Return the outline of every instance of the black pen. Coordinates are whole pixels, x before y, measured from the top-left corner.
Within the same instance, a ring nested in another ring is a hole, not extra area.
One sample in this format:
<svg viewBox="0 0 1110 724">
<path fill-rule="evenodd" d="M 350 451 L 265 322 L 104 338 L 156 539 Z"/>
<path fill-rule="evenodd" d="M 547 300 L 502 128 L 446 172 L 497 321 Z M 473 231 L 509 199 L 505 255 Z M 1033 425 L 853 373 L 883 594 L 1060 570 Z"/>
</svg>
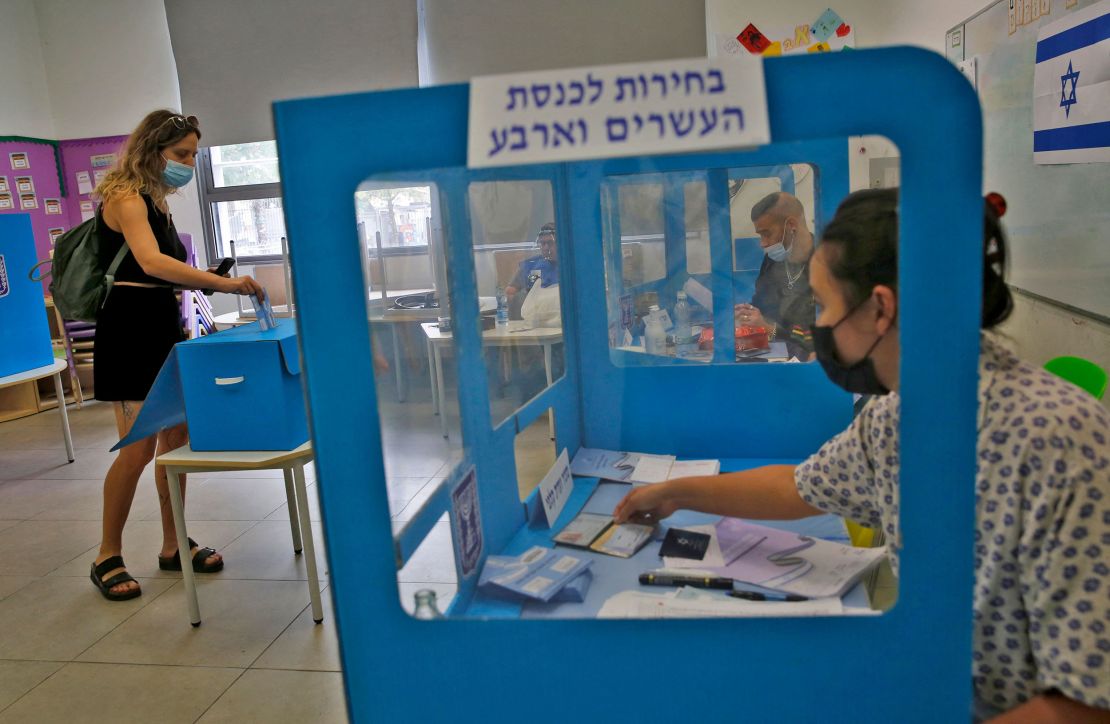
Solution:
<svg viewBox="0 0 1110 724">
<path fill-rule="evenodd" d="M 673 586 L 689 586 L 693 587 L 728 590 L 733 588 L 733 580 L 729 578 L 705 576 L 660 574 L 650 573 L 644 573 L 639 576 L 639 584 L 644 585 Z"/>
<path fill-rule="evenodd" d="M 728 595 L 736 598 L 753 601 L 762 601 L 797 602 L 810 600 L 807 597 L 795 594 L 768 594 L 750 591 L 731 591 Z"/>
</svg>

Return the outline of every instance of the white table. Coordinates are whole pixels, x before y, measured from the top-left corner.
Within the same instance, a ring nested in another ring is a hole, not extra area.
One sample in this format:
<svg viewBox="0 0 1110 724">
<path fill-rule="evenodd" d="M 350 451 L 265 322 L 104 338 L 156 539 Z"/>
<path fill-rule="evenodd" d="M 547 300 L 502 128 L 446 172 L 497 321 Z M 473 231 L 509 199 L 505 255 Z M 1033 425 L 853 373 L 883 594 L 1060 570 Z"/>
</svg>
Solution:
<svg viewBox="0 0 1110 724">
<path fill-rule="evenodd" d="M 68 369 L 68 361 L 64 359 L 55 359 L 52 364 L 7 376 L 0 378 L 0 389 L 11 386 L 52 376 L 54 377 L 55 389 L 58 401 L 58 408 L 60 415 L 68 459 L 70 463 L 74 462 L 74 452 L 61 377 L 61 373 Z"/>
<path fill-rule="evenodd" d="M 323 616 L 313 538 L 304 475 L 304 465 L 312 460 L 314 454 L 310 441 L 293 450 L 283 451 L 245 451 L 197 452 L 186 446 L 159 456 L 155 464 L 165 465 L 179 550 L 181 554 L 182 570 L 190 619 L 193 626 L 199 626 L 201 622 L 194 575 L 184 515 L 179 475 L 192 472 L 211 472 L 241 470 L 281 469 L 284 474 L 287 502 L 294 550 L 295 554 L 301 554 L 303 540 L 313 618 L 316 623 L 322 622 Z"/>
<path fill-rule="evenodd" d="M 519 346 L 542 346 L 546 378 L 548 387 L 553 383 L 552 360 L 553 346 L 563 341 L 563 330 L 557 327 L 529 327 L 524 321 L 512 321 L 504 326 L 498 326 L 482 332 L 482 346 L 508 347 Z M 453 345 L 453 333 L 441 331 L 436 322 L 420 324 L 426 338 L 432 396 L 433 414 L 440 416 L 443 438 L 448 437 L 446 416 L 443 409 L 444 387 L 442 361 L 442 350 Z M 553 417 L 549 414 L 549 433 L 554 437 Z"/>
</svg>

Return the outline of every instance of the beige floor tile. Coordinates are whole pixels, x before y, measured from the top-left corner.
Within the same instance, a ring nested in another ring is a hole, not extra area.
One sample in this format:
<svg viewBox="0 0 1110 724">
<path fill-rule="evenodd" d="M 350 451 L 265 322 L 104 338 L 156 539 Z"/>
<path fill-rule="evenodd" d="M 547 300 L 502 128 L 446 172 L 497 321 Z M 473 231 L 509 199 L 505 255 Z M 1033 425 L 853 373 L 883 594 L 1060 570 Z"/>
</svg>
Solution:
<svg viewBox="0 0 1110 724">
<path fill-rule="evenodd" d="M 164 571 L 159 568 L 157 557 L 162 543 L 162 527 L 160 521 L 148 521 L 131 519 L 124 529 L 124 548 L 123 555 L 130 573 L 136 577 L 146 577 L 180 579 L 182 574 L 177 571 Z M 256 524 L 251 521 L 187 521 L 187 534 L 201 545 L 221 550 Z M 95 544 L 65 564 L 52 571 L 50 576 L 88 576 L 89 565 L 96 557 L 99 547 L 99 535 Z M 218 574 L 197 574 L 203 577 L 223 575 Z"/>
<path fill-rule="evenodd" d="M 233 478 L 207 477 L 189 481 L 185 506 L 186 520 L 262 520 L 287 501 L 282 478 Z M 158 511 L 143 517 L 148 520 L 159 519 Z"/>
<path fill-rule="evenodd" d="M 271 645 L 254 664 L 251 668 L 326 671 L 341 671 L 335 616 L 329 590 L 325 590 L 322 595 L 324 619 L 319 625 L 312 620 L 311 606 L 307 607 Z"/>
<path fill-rule="evenodd" d="M 391 516 L 395 516 L 403 510 L 413 498 L 417 496 L 428 483 L 431 478 L 425 477 L 389 477 L 387 481 L 388 500 Z"/>
<path fill-rule="evenodd" d="M 115 427 L 115 419 L 112 403 L 97 401 L 87 396 L 80 410 L 74 405 L 67 406 L 67 412 L 71 425 L 103 425 Z M 53 426 L 58 425 L 58 413 L 55 409 L 46 411 L 5 424 L 22 427 L 29 426 Z"/>
<path fill-rule="evenodd" d="M 39 490 L 32 497 L 21 491 L 22 498 L 37 500 L 44 508 L 30 518 L 36 520 L 76 520 L 99 521 L 103 518 L 103 478 L 94 480 L 47 480 L 17 481 L 18 484 L 38 486 Z M 140 479 L 133 499 L 130 517 L 135 520 L 158 510 L 158 500 L 156 488 L 152 480 Z"/>
<path fill-rule="evenodd" d="M 35 581 L 39 577 L 25 576 L 0 576 L 0 600 L 1 600 L 14 593 L 25 586 Z"/>
<path fill-rule="evenodd" d="M 0 551 L 5 552 L 0 559 L 0 575 L 44 576 L 100 542 L 101 523 L 89 521 L 24 521 L 0 532 Z"/>
<path fill-rule="evenodd" d="M 64 438 L 60 423 L 55 412 L 56 425 L 52 426 L 40 425 L 31 426 L 25 425 L 17 427 L 5 425 L 0 428 L 0 457 L 8 451 L 19 450 L 64 450 Z M 75 448 L 79 448 L 77 437 L 77 428 L 72 424 L 70 426 Z"/>
<path fill-rule="evenodd" d="M 144 595 L 128 601 L 114 602 L 105 600 L 89 580 L 64 577 L 47 577 L 38 579 L 0 601 L 0 656 L 9 659 L 68 661 L 74 658 L 129 617 L 154 601 L 175 582 L 167 580 L 138 579 Z"/>
<path fill-rule="evenodd" d="M 393 519 L 399 521 L 407 521 L 415 517 L 429 497 L 443 484 L 444 478 L 440 477 L 435 477 L 430 480 L 407 504 L 401 511 L 393 515 Z"/>
<path fill-rule="evenodd" d="M 318 490 L 315 484 L 308 484 L 306 487 L 306 494 L 308 499 L 309 505 L 310 520 L 314 522 L 321 521 L 319 505 Z M 284 503 L 280 507 L 268 515 L 266 519 L 271 521 L 278 520 L 288 520 L 288 505 Z"/>
<path fill-rule="evenodd" d="M 421 583 L 429 582 L 446 583 L 457 583 L 454 557 L 449 522 L 438 522 L 398 574 L 398 581 Z"/>
<path fill-rule="evenodd" d="M 91 502 L 94 497 L 98 500 L 102 494 L 103 478 L 93 480 L 67 480 L 31 479 L 11 480 L 0 483 L 0 515 L 10 519 L 30 519 L 55 507 L 74 504 L 75 500 L 79 503 Z"/>
<path fill-rule="evenodd" d="M 347 722 L 347 714 L 341 674 L 328 672 L 282 671 L 252 669 L 243 674 L 199 720 L 197 724 L 239 724 L 245 721 L 280 723 L 314 722 L 318 724 Z"/>
<path fill-rule="evenodd" d="M 20 519 L 14 519 L 12 520 L 0 520 L 0 531 L 7 529 L 16 525 L 23 521 Z"/>
<path fill-rule="evenodd" d="M 0 711 L 2 711 L 43 681 L 63 666 L 62 662 L 18 661 L 0 661 Z"/>
<path fill-rule="evenodd" d="M 265 650 L 300 613 L 309 602 L 307 587 L 303 581 L 258 581 L 205 579 L 198 582 L 198 596 L 203 625 L 195 628 L 189 625 L 183 584 L 175 583 L 173 588 L 115 629 L 82 655 L 80 661 L 121 662 L 178 665 L 247 667 Z"/>
<path fill-rule="evenodd" d="M 102 479 L 115 458 L 116 454 L 105 451 L 84 449 L 75 451 L 75 462 L 69 463 L 64 452 L 60 450 L 20 450 L 4 452 L 5 480 L 30 479 L 48 480 L 83 479 Z"/>
<path fill-rule="evenodd" d="M 287 521 L 261 521 L 223 550 L 226 562 L 224 571 L 220 575 L 225 578 L 269 580 L 307 580 L 308 576 L 304 553 L 298 555 L 294 554 L 290 525 Z M 326 571 L 326 561 L 322 526 L 313 523 L 313 540 L 315 544 L 318 576 L 323 581 Z"/>
<path fill-rule="evenodd" d="M 113 724 L 123 721 L 156 721 L 162 724 L 194 722 L 242 673 L 239 669 L 223 668 L 176 667 L 84 663 L 70 663 L 1 714 L 0 722 L 103 722 Z"/>
<path fill-rule="evenodd" d="M 435 454 L 417 446 L 411 447 L 407 446 L 403 448 L 385 448 L 385 467 L 387 478 L 391 480 L 396 477 L 424 478 L 425 480 L 438 474 L 447 461 L 447 456 Z"/>
</svg>

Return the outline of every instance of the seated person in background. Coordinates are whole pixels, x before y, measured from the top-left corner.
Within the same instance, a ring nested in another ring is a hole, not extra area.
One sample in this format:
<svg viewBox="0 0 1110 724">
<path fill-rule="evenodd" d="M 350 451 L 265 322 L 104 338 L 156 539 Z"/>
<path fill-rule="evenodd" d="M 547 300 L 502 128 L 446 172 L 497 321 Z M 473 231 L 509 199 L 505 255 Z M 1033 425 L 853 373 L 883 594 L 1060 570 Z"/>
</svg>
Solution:
<svg viewBox="0 0 1110 724">
<path fill-rule="evenodd" d="M 559 279 L 555 230 L 555 224 L 549 222 L 542 226 L 536 240 L 540 253 L 521 262 L 516 273 L 505 290 L 509 305 L 510 319 L 524 319 L 531 327 L 561 327 L 558 284 Z"/>
<path fill-rule="evenodd" d="M 769 339 L 786 342 L 789 355 L 803 361 L 813 360 L 812 328 L 815 317 L 815 307 L 809 282 L 809 262 L 814 250 L 814 237 L 805 224 L 804 209 L 796 197 L 786 192 L 775 192 L 765 197 L 752 207 L 751 216 L 765 256 L 757 278 L 752 303 L 737 305 L 734 310 L 736 326 L 763 326 L 767 328 Z"/>
</svg>

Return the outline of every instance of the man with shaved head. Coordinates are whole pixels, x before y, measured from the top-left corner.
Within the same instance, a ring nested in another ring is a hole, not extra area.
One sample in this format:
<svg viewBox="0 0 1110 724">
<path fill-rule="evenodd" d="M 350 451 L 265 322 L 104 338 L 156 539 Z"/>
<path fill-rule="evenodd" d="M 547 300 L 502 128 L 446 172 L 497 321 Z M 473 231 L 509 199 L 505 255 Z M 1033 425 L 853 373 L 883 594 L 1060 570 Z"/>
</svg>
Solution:
<svg viewBox="0 0 1110 724">
<path fill-rule="evenodd" d="M 814 249 L 814 236 L 806 226 L 803 206 L 794 195 L 784 192 L 775 192 L 763 198 L 752 207 L 751 216 L 765 256 L 758 275 L 751 304 L 736 305 L 735 318 L 737 325 L 766 327 L 772 340 L 784 341 L 790 355 L 802 361 L 813 359 L 812 329 L 816 311 L 809 282 L 808 265 Z"/>
</svg>

